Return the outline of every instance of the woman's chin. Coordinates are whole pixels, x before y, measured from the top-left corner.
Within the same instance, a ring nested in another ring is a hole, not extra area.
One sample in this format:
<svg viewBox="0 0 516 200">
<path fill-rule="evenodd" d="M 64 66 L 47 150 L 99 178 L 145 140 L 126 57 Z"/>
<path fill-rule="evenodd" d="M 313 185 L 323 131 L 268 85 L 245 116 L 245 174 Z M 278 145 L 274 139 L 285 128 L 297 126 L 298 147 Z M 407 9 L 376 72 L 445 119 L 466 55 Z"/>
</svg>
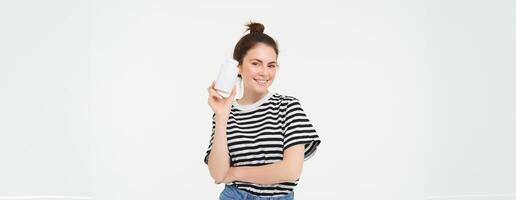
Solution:
<svg viewBox="0 0 516 200">
<path fill-rule="evenodd" d="M 255 88 L 254 86 L 254 91 L 258 93 L 266 93 L 268 90 L 268 86 L 256 86 Z"/>
</svg>

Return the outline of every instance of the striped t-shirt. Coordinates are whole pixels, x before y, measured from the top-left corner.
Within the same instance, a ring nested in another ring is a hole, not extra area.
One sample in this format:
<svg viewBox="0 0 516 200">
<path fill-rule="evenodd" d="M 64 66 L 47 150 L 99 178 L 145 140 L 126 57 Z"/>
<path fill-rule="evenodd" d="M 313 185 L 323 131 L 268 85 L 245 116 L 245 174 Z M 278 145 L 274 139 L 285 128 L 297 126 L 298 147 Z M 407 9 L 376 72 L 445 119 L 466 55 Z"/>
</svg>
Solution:
<svg viewBox="0 0 516 200">
<path fill-rule="evenodd" d="M 239 105 L 235 99 L 232 105 L 228 121 L 226 133 L 230 158 L 230 165 L 234 167 L 241 166 L 257 166 L 269 164 L 283 160 L 283 152 L 290 147 L 299 144 L 305 144 L 304 161 L 312 157 L 316 151 L 317 147 L 321 142 L 315 130 L 301 106 L 297 98 L 270 92 L 258 101 L 250 105 Z M 246 182 L 236 181 L 225 185 L 234 185 L 240 189 L 258 196 L 278 196 L 290 193 L 297 184 L 299 180 L 291 182 L 287 182 L 276 184 L 257 184 Z M 204 161 L 207 165 L 208 161 L 208 156 L 211 150 L 215 129 L 215 115 L 213 115 L 212 124 L 212 132 L 211 137 Z"/>
</svg>

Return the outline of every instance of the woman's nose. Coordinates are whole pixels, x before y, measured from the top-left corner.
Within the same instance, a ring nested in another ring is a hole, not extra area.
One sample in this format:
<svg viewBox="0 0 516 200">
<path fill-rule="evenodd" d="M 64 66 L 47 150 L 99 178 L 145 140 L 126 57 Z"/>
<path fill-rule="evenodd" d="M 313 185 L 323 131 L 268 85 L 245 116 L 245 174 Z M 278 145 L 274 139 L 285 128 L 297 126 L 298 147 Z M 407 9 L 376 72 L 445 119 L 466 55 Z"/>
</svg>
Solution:
<svg viewBox="0 0 516 200">
<path fill-rule="evenodd" d="M 267 72 L 266 67 L 265 67 L 262 65 L 259 69 L 258 71 L 259 75 L 265 75 Z"/>
</svg>

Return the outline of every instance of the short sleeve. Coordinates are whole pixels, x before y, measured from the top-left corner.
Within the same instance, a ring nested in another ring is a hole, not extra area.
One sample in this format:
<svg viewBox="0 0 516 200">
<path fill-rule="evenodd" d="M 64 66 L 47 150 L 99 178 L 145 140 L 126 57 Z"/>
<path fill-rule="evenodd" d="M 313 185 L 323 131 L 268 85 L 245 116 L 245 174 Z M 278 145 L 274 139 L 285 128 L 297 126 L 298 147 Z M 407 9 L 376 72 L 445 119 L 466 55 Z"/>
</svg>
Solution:
<svg viewBox="0 0 516 200">
<path fill-rule="evenodd" d="M 320 139 L 316 131 L 302 108 L 300 103 L 298 99 L 291 97 L 292 98 L 287 105 L 285 118 L 284 133 L 284 142 L 283 149 L 285 150 L 292 146 L 299 144 L 304 144 L 305 146 L 304 159 L 305 161 L 312 157 L 315 153 L 319 144 L 321 143 Z"/>
<path fill-rule="evenodd" d="M 210 138 L 209 143 L 204 159 L 204 163 L 207 164 L 208 164 L 208 158 L 209 154 L 211 151 L 212 146 L 214 138 L 215 128 L 215 114 L 213 114 L 212 119 L 212 129 Z"/>
</svg>

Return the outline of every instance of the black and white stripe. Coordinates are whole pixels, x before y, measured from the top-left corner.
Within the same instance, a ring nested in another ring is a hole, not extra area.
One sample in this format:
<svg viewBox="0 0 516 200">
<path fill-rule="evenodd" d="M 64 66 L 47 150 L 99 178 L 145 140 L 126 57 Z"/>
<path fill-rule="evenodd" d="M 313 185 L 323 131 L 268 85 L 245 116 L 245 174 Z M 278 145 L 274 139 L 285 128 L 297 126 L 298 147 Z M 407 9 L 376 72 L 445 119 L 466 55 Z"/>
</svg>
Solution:
<svg viewBox="0 0 516 200">
<path fill-rule="evenodd" d="M 227 126 L 227 136 L 231 165 L 234 166 L 259 166 L 274 163 L 282 160 L 284 150 L 292 146 L 299 144 L 305 144 L 305 161 L 312 157 L 316 151 L 317 147 L 321 142 L 314 128 L 300 105 L 299 100 L 291 96 L 270 93 L 254 106 L 245 108 L 234 102 L 232 106 Z M 236 181 L 227 185 L 235 184 L 238 188 L 250 193 L 261 196 L 275 196 L 284 195 L 292 192 L 299 179 L 293 182 L 288 182 L 276 184 L 258 184 Z M 203 162 L 207 163 L 213 140 L 215 125 L 215 115 L 213 115 L 212 124 L 212 132 L 207 152 Z"/>
</svg>

